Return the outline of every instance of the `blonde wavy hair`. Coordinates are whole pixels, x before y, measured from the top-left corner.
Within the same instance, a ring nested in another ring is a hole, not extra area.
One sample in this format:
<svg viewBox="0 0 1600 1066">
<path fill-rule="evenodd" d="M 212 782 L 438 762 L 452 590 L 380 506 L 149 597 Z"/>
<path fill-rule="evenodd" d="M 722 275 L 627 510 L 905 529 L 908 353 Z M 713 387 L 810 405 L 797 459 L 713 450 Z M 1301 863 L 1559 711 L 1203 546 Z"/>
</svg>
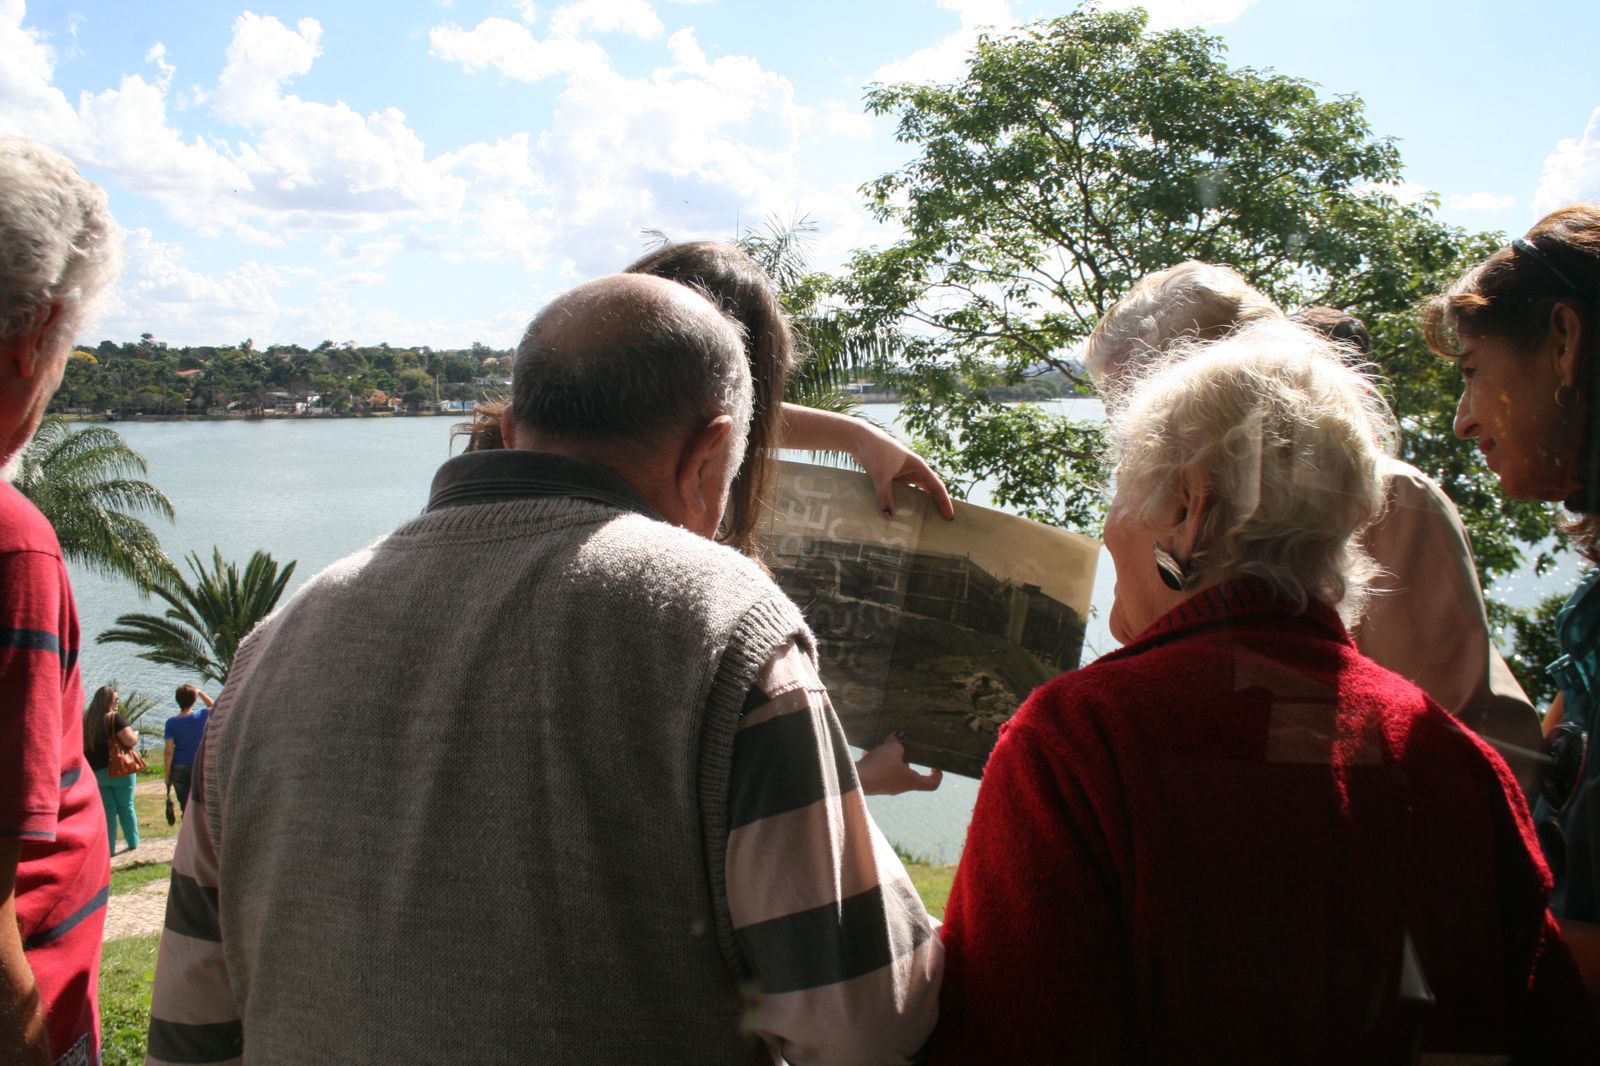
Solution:
<svg viewBox="0 0 1600 1066">
<path fill-rule="evenodd" d="M 1255 575 L 1301 609 L 1312 601 L 1338 608 L 1348 624 L 1358 620 L 1375 567 L 1356 538 L 1384 509 L 1387 489 L 1386 457 L 1393 455 L 1398 433 L 1394 418 L 1370 379 L 1348 360 L 1349 353 L 1310 330 L 1279 319 L 1246 326 L 1220 341 L 1181 344 L 1127 382 L 1127 400 L 1110 411 L 1110 430 L 1118 458 L 1117 485 L 1148 523 L 1172 504 L 1185 484 L 1205 486 L 1211 503 L 1188 565 L 1192 572 L 1210 579 Z"/>
</svg>

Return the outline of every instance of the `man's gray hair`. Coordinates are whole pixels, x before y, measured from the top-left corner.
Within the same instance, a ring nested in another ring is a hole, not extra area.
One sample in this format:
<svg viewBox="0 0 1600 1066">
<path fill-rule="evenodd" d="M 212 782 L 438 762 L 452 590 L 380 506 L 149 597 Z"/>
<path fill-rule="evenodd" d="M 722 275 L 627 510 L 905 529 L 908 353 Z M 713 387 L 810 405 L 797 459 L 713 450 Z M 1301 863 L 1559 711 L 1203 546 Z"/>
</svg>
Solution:
<svg viewBox="0 0 1600 1066">
<path fill-rule="evenodd" d="M 1388 462 L 1398 436 L 1393 416 L 1370 379 L 1342 358 L 1343 349 L 1308 329 L 1280 320 L 1248 325 L 1223 340 L 1179 346 L 1125 385 L 1127 401 L 1110 409 L 1111 434 L 1118 454 L 1118 492 L 1137 502 L 1148 521 L 1177 498 L 1183 484 L 1207 488 L 1211 505 L 1189 564 L 1200 574 L 1225 578 L 1254 574 L 1302 606 L 1311 600 L 1338 607 L 1350 624 L 1358 617 L 1373 565 L 1355 538 L 1385 507 Z"/>
<path fill-rule="evenodd" d="M 742 327 L 693 287 L 639 275 L 625 275 L 579 288 L 559 298 L 536 317 L 517 348 L 511 413 L 516 423 L 560 440 L 608 445 L 646 442 L 695 427 L 720 414 L 730 415 L 734 426 L 734 454 L 742 454 L 752 412 L 751 381 Z M 648 286 L 660 286 L 664 291 L 652 293 Z"/>
<path fill-rule="evenodd" d="M 1231 268 L 1197 261 L 1188 261 L 1141 278 L 1099 321 L 1090 336 L 1083 357 L 1084 366 L 1107 399 L 1115 399 L 1121 377 L 1156 357 L 1170 346 L 1189 340 L 1214 340 L 1249 322 L 1283 318 L 1280 308 Z"/>
<path fill-rule="evenodd" d="M 120 267 L 120 239 L 102 189 L 80 176 L 73 164 L 55 151 L 20 137 L 0 135 L 0 339 L 10 339 L 43 325 L 53 303 L 62 307 L 51 333 L 69 341 L 91 307 L 113 279 Z"/>
</svg>

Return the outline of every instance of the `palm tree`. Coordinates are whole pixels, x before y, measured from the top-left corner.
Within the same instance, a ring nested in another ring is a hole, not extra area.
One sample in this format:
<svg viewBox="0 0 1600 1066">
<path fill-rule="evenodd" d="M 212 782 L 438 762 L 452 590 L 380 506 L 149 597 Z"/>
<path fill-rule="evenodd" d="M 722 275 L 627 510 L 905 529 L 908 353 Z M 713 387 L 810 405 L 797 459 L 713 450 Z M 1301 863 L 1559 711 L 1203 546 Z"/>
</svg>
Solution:
<svg viewBox="0 0 1600 1066">
<path fill-rule="evenodd" d="M 137 613 L 119 615 L 113 627 L 97 636 L 97 643 L 127 643 L 145 647 L 138 657 L 151 662 L 183 668 L 217 682 L 224 681 L 241 641 L 277 604 L 297 564 L 293 560 L 281 569 L 268 553 L 255 551 L 241 573 L 236 564 L 225 562 L 216 547 L 209 571 L 196 552 L 185 559 L 194 576 L 193 584 L 175 572 L 165 585 L 155 585 L 151 591 L 169 605 L 161 615 Z"/>
<path fill-rule="evenodd" d="M 785 222 L 769 217 L 759 228 L 748 230 L 737 240 L 738 245 L 772 278 L 791 321 L 797 343 L 805 357 L 788 378 L 785 399 L 793 404 L 852 414 L 857 403 L 847 387 L 857 382 L 883 383 L 890 376 L 898 346 L 895 333 L 862 329 L 844 320 L 831 301 L 834 278 L 810 268 L 811 245 L 818 225 L 807 215 L 798 215 Z"/>
<path fill-rule="evenodd" d="M 164 494 L 141 478 L 147 473 L 147 462 L 112 429 L 96 425 L 72 433 L 59 415 L 46 416 L 22 455 L 15 486 L 37 506 L 54 528 L 65 558 L 101 574 L 125 577 L 146 590 L 174 571 L 156 533 L 137 516 L 149 513 L 173 520 L 173 506 Z"/>
<path fill-rule="evenodd" d="M 846 387 L 861 380 L 881 383 L 889 377 L 898 348 L 895 334 L 856 328 L 841 318 L 830 302 L 833 278 L 824 273 L 814 272 L 810 266 L 810 251 L 817 225 L 809 216 L 801 215 L 785 221 L 770 217 L 760 227 L 747 230 L 734 241 L 770 277 L 790 318 L 797 345 L 805 357 L 788 378 L 784 397 L 790 403 L 842 413 L 853 413 L 856 403 Z M 643 232 L 653 246 L 670 242 L 662 230 L 648 229 Z"/>
</svg>

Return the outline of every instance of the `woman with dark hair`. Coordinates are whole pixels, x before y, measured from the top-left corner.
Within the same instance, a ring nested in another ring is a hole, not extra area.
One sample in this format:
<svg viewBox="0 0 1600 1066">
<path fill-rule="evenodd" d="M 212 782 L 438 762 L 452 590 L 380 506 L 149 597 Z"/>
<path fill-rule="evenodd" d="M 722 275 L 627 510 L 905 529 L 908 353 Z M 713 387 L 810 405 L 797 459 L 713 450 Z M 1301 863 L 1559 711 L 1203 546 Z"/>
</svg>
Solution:
<svg viewBox="0 0 1600 1066">
<path fill-rule="evenodd" d="M 927 491 L 947 520 L 955 515 L 947 488 L 926 463 L 888 434 L 862 419 L 783 402 L 788 373 L 803 359 L 770 277 L 737 246 L 726 242 L 698 241 L 662 245 L 627 267 L 624 272 L 648 274 L 688 284 L 704 292 L 744 327 L 755 400 L 744 460 L 731 488 L 720 540 L 753 558 L 763 504 L 771 485 L 773 452 L 778 449 L 849 452 L 874 482 L 880 507 L 892 513 L 894 482 L 906 482 Z M 457 430 L 469 436 L 468 451 L 500 448 L 499 420 L 504 404 L 482 404 L 470 424 Z"/>
<path fill-rule="evenodd" d="M 120 821 L 129 851 L 138 848 L 140 838 L 134 806 L 135 775 L 112 777 L 109 772 L 111 745 L 115 744 L 130 752 L 137 747 L 137 735 L 118 710 L 118 692 L 113 686 L 103 686 L 97 690 L 84 714 L 82 726 L 84 755 L 96 777 L 106 816 L 110 853 L 116 854 L 117 828 Z"/>
<path fill-rule="evenodd" d="M 1573 517 L 1565 531 L 1590 564 L 1600 564 L 1600 437 L 1596 425 L 1600 379 L 1600 205 L 1578 204 L 1553 212 L 1430 301 L 1423 317 L 1428 346 L 1459 365 L 1464 381 L 1455 422 L 1456 435 L 1474 440 L 1508 497 L 1562 502 Z M 1600 998 L 1600 787 L 1600 760 L 1584 760 L 1600 694 L 1600 568 L 1585 575 L 1558 617 L 1557 636 L 1564 654 L 1547 668 L 1560 685 L 1559 707 L 1546 717 L 1547 750 L 1534 817 L 1557 886 L 1550 902 L 1594 998 Z"/>
</svg>

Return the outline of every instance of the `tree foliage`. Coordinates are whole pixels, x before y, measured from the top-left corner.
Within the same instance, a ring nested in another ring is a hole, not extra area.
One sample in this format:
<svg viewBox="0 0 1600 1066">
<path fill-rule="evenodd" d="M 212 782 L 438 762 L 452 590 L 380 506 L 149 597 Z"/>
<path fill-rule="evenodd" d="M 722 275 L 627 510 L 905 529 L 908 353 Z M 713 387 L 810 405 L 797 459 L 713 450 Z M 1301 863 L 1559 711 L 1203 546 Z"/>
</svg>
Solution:
<svg viewBox="0 0 1600 1066">
<path fill-rule="evenodd" d="M 175 511 L 164 493 L 143 479 L 147 471 L 146 461 L 115 431 L 99 425 L 72 432 L 59 416 L 46 416 L 23 452 L 14 485 L 50 520 L 66 559 L 105 575 L 124 577 L 145 590 L 171 573 L 173 565 L 163 550 L 158 536 L 140 516 L 158 516 L 171 521 Z"/>
<path fill-rule="evenodd" d="M 214 548 L 209 570 L 196 552 L 185 560 L 194 578 L 193 582 L 175 574 L 168 583 L 151 590 L 169 606 L 162 614 L 132 613 L 119 616 L 113 627 L 97 636 L 98 643 L 128 643 L 144 648 L 139 657 L 151 662 L 179 667 L 218 682 L 224 681 L 241 641 L 276 605 L 297 565 L 293 560 L 281 569 L 268 553 L 254 551 L 242 571 Z"/>
<path fill-rule="evenodd" d="M 979 41 L 964 77 L 953 83 L 876 86 L 867 94 L 868 109 L 898 120 L 898 138 L 918 152 L 910 162 L 863 187 L 875 215 L 904 233 L 892 246 L 857 253 L 841 286 L 857 324 L 867 328 L 904 328 L 899 381 L 906 423 L 957 485 L 992 478 L 995 498 L 1038 519 L 1093 532 L 1101 519 L 1106 454 L 1098 426 L 998 404 L 986 391 L 1049 369 L 1080 375 L 1074 356 L 1100 316 L 1142 276 L 1190 258 L 1228 264 L 1287 308 L 1326 302 L 1366 318 L 1404 433 L 1403 456 L 1437 478 L 1464 512 L 1485 576 L 1508 572 L 1550 525 L 1544 508 L 1506 501 L 1476 453 L 1450 436 L 1457 385 L 1453 369 L 1427 354 L 1416 329 L 1415 304 L 1494 247 L 1499 235 L 1473 236 L 1435 220 L 1431 199 L 1408 205 L 1386 192 L 1402 175 L 1394 142 L 1372 133 L 1358 97 L 1324 98 L 1304 79 L 1228 65 L 1220 39 L 1194 29 L 1148 33 L 1143 12 L 1080 11 Z"/>
<path fill-rule="evenodd" d="M 432 400 L 478 400 L 490 397 L 511 372 L 511 353 L 477 345 L 467 350 L 436 351 L 426 347 L 396 348 L 386 343 L 368 347 L 325 341 L 312 351 L 291 343 L 257 350 L 250 338 L 233 347 L 204 346 L 171 348 L 146 333 L 138 343 L 102 342 L 93 352 L 71 359 L 50 409 L 59 411 L 168 416 L 228 413 L 258 414 L 287 403 L 304 403 L 314 397 L 313 408 L 335 414 L 359 413 L 373 408 L 378 396 L 402 398 L 413 407 Z"/>
</svg>

